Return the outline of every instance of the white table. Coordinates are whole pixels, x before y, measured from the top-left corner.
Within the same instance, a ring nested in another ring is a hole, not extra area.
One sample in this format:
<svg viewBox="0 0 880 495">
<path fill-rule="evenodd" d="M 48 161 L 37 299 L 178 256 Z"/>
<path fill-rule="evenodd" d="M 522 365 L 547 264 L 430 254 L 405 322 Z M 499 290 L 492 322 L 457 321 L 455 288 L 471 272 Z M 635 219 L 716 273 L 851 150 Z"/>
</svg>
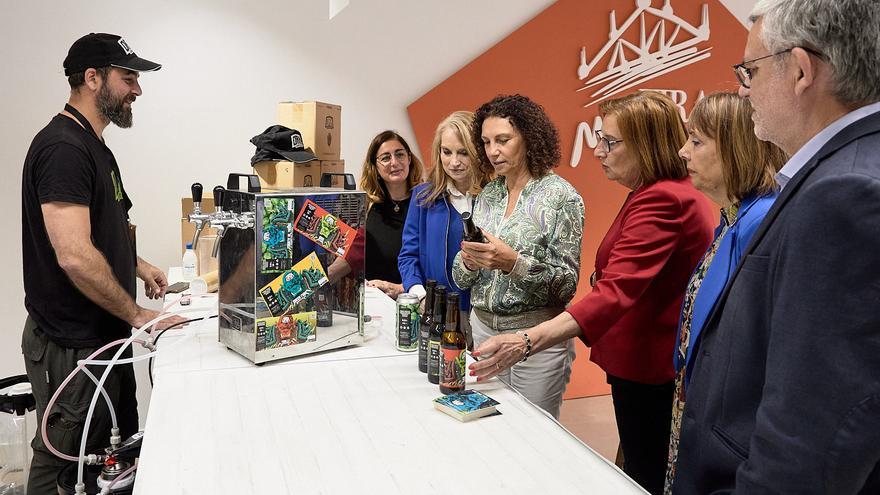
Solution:
<svg viewBox="0 0 880 495">
<path fill-rule="evenodd" d="M 434 409 L 431 400 L 441 394 L 417 369 L 417 353 L 401 353 L 393 348 L 393 302 L 379 292 L 367 291 L 367 313 L 381 315 L 383 323 L 365 345 L 257 366 L 216 342 L 216 318 L 195 326 L 195 338 L 163 337 L 154 371 L 155 382 L 134 494 L 336 494 L 369 493 L 394 494 L 471 493 L 623 494 L 644 492 L 615 467 L 510 388 L 495 380 L 480 385 L 468 384 L 498 400 L 502 414 L 463 424 Z"/>
</svg>

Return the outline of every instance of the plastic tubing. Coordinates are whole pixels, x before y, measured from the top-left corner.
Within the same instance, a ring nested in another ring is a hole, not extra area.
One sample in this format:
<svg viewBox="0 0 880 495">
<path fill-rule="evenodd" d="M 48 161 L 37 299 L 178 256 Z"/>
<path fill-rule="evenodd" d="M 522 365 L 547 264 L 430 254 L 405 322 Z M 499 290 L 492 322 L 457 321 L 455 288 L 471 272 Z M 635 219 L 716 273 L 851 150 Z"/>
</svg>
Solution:
<svg viewBox="0 0 880 495">
<path fill-rule="evenodd" d="M 199 295 L 185 295 L 176 300 L 166 303 L 160 312 L 160 316 L 169 313 L 170 308 L 181 303 L 182 301 L 203 298 L 213 297 L 213 294 L 201 294 Z M 205 308 L 183 308 L 181 305 L 181 309 L 172 314 L 177 314 L 187 312 L 198 312 L 196 310 L 208 310 Z M 155 329 L 154 324 L 149 326 L 146 331 L 150 336 Z"/>
<path fill-rule="evenodd" d="M 112 368 L 119 359 L 122 354 L 137 338 L 142 333 L 146 332 L 157 323 L 172 316 L 182 314 L 204 311 L 204 308 L 187 308 L 178 310 L 173 313 L 162 313 L 139 328 L 134 334 L 124 341 L 106 367 L 99 381 L 97 388 L 102 388 Z M 79 453 L 79 457 L 73 460 L 78 462 L 77 475 L 77 483 L 83 483 L 84 474 L 85 450 L 91 421 L 97 401 L 100 392 L 96 389 L 91 400 L 86 419 L 84 424 Z M 93 359 L 94 355 L 88 357 L 88 359 Z"/>
<path fill-rule="evenodd" d="M 61 452 L 54 447 L 49 440 L 47 432 L 47 426 L 49 414 L 58 398 L 61 392 L 77 373 L 81 369 L 86 365 L 78 365 L 65 379 L 56 390 L 48 403 L 43 415 L 41 423 L 41 433 L 44 443 L 49 451 L 59 458 L 73 462 L 80 460 L 78 458 Z M 93 358 L 111 347 L 125 343 L 127 339 L 119 339 L 103 346 L 91 354 L 87 359 Z M 96 384 L 96 393 L 100 393 L 99 390 L 103 392 L 103 386 L 99 380 Z"/>
<path fill-rule="evenodd" d="M 102 387 L 100 391 L 104 398 L 106 402 L 111 418 L 112 427 L 117 428 L 118 426 L 115 410 L 109 397 L 105 389 Z M 93 373 L 84 366 L 81 369 L 97 386 L 98 380 Z M 91 363 L 84 363 L 82 361 L 78 362 L 78 366 L 81 364 L 85 365 Z"/>
</svg>

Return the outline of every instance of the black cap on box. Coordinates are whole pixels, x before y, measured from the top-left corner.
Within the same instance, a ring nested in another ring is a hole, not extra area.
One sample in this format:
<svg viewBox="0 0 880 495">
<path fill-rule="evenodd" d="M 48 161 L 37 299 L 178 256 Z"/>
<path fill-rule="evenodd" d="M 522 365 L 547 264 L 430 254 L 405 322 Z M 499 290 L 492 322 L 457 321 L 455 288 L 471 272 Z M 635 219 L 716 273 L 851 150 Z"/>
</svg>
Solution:
<svg viewBox="0 0 880 495">
<path fill-rule="evenodd" d="M 251 161 L 252 165 L 262 161 L 273 160 L 286 160 L 296 163 L 303 163 L 318 159 L 310 149 L 304 147 L 302 136 L 299 131 L 280 125 L 273 125 L 260 134 L 252 138 L 250 142 L 256 146 L 257 150 Z"/>
</svg>

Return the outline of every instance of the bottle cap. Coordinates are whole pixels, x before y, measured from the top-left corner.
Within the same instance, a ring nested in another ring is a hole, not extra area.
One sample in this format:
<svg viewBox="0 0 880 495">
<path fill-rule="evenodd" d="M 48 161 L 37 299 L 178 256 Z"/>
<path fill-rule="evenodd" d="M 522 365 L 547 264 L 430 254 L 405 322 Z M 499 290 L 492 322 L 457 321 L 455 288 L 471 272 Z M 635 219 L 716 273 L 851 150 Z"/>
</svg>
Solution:
<svg viewBox="0 0 880 495">
<path fill-rule="evenodd" d="M 186 245 L 186 249 L 192 249 L 192 245 L 191 243 L 187 243 Z"/>
</svg>

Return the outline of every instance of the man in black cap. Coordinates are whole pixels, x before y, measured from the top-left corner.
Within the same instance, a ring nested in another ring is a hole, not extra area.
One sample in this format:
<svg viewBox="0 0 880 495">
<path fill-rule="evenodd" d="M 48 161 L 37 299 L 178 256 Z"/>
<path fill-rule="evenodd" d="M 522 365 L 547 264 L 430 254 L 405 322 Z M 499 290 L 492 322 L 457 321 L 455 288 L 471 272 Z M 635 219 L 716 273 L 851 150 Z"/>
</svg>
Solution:
<svg viewBox="0 0 880 495">
<path fill-rule="evenodd" d="M 25 304 L 28 314 L 21 343 L 26 369 L 37 403 L 37 417 L 41 421 L 46 412 L 49 443 L 62 454 L 77 456 L 84 420 L 96 386 L 81 372 L 62 390 L 52 410 L 46 411 L 48 400 L 76 365 L 106 343 L 131 336 L 131 327 L 139 327 L 158 316 L 157 312 L 136 305 L 136 277 L 143 279 L 147 297 L 162 298 L 168 281 L 162 271 L 137 256 L 128 216 L 131 203 L 123 187 L 119 168 L 101 133 L 111 122 L 124 129 L 132 125 L 131 105 L 142 92 L 138 82 L 139 72 L 159 70 L 160 65 L 138 57 L 120 36 L 91 33 L 74 42 L 63 64 L 71 89 L 68 103 L 33 140 L 24 164 L 22 184 L 23 255 Z M 115 366 L 104 386 L 114 407 L 122 439 L 138 431 L 138 422 L 134 372 L 131 365 Z M 34 454 L 28 485 L 28 494 L 56 494 L 56 475 L 67 462 L 52 454 L 39 432 L 32 443 Z M 103 400 L 99 401 L 91 426 L 86 452 L 99 452 L 109 444 L 111 428 L 110 413 Z M 164 327 L 183 321 L 178 316 L 162 321 Z M 118 350 L 115 346 L 101 354 L 102 360 L 110 357 Z M 92 369 L 99 377 L 104 367 Z"/>
</svg>

